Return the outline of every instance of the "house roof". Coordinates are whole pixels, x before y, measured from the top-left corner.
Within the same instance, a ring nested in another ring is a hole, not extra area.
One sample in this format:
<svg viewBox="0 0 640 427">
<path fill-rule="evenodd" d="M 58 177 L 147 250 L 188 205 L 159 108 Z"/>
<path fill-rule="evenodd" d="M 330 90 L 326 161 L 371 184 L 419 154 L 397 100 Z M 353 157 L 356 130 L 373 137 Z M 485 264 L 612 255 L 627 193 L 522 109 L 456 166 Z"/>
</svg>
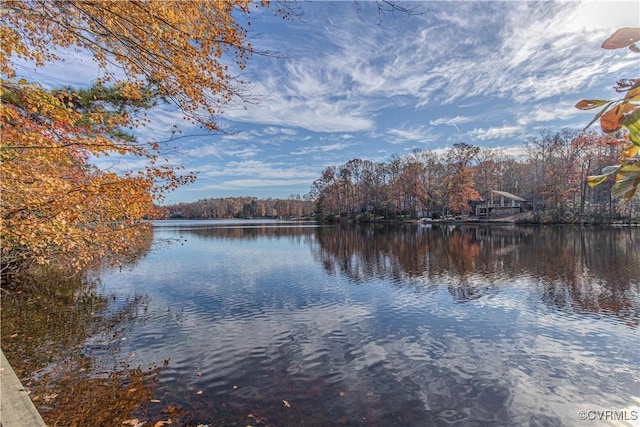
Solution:
<svg viewBox="0 0 640 427">
<path fill-rule="evenodd" d="M 508 192 L 495 190 L 491 190 L 492 193 L 495 194 L 502 196 L 508 199 L 522 202 L 526 200 L 518 196 L 512 194 Z"/>
</svg>

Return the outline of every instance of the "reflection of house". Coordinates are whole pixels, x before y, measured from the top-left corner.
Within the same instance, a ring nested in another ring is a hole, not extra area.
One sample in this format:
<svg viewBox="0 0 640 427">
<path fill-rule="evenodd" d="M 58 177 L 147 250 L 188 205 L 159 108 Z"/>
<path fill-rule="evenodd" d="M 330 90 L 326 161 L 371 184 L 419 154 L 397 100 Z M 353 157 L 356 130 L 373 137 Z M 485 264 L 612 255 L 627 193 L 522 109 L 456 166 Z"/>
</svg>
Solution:
<svg viewBox="0 0 640 427">
<path fill-rule="evenodd" d="M 525 199 L 504 191 L 491 190 L 489 202 L 477 204 L 475 208 L 476 216 L 481 217 L 501 216 L 518 213 L 523 211 Z"/>
</svg>

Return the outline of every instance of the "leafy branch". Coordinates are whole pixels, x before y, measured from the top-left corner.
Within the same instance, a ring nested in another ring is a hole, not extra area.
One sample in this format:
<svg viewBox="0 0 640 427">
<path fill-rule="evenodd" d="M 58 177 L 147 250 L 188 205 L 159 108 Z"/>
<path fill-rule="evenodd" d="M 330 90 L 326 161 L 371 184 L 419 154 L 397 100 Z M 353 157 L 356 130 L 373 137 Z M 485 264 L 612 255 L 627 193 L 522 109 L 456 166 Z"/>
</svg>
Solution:
<svg viewBox="0 0 640 427">
<path fill-rule="evenodd" d="M 574 107 L 583 110 L 589 110 L 602 107 L 585 129 L 599 120 L 602 131 L 615 137 L 613 144 L 621 146 L 620 164 L 604 167 L 599 175 L 588 176 L 588 185 L 594 187 L 606 181 L 608 177 L 615 174 L 615 183 L 612 188 L 612 197 L 628 200 L 634 196 L 640 183 L 640 78 L 619 80 L 614 88 L 616 92 L 625 94 L 623 98 L 615 100 L 581 100 Z M 602 43 L 602 49 L 615 49 L 628 48 L 635 53 L 640 53 L 640 49 L 636 44 L 640 39 L 640 28 L 621 28 Z"/>
</svg>

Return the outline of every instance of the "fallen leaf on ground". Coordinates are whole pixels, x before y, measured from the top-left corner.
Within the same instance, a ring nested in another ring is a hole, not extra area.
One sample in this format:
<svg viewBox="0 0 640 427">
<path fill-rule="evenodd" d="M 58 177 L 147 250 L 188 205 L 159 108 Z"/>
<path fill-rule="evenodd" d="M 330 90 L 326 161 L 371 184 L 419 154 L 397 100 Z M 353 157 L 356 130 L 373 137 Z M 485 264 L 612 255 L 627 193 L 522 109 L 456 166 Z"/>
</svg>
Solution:
<svg viewBox="0 0 640 427">
<path fill-rule="evenodd" d="M 141 421 L 136 418 L 136 419 L 127 420 L 122 422 L 123 425 L 129 425 L 135 427 L 140 427 L 145 426 L 143 425 L 147 423 L 145 421 Z"/>
<path fill-rule="evenodd" d="M 52 394 L 50 394 L 43 396 L 43 399 L 45 403 L 49 403 L 49 402 L 54 399 L 59 395 L 55 393 Z"/>
</svg>

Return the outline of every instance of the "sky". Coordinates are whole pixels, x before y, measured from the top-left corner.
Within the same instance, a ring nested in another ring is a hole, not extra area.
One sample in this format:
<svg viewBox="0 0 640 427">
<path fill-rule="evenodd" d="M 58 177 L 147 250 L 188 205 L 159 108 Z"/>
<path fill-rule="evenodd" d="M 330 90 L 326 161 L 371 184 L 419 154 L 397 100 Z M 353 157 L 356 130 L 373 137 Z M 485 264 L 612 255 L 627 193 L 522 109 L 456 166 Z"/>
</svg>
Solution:
<svg viewBox="0 0 640 427">
<path fill-rule="evenodd" d="M 640 26 L 640 2 L 594 2 L 457 1 L 412 3 L 418 14 L 380 13 L 374 1 L 300 1 L 295 5 L 302 16 L 287 22 L 267 8 L 252 12 L 249 35 L 256 51 L 278 52 L 278 56 L 254 54 L 239 77 L 250 82 L 246 90 L 258 102 L 244 105 L 233 103 L 217 121 L 227 133 L 210 135 L 185 121 L 173 105 L 161 105 L 149 112 L 150 124 L 135 132 L 141 141 L 162 141 L 170 138 L 173 124 L 182 130 L 181 138 L 173 142 L 167 155 L 170 162 L 198 174 L 196 182 L 166 195 L 165 204 L 234 196 L 253 196 L 261 198 L 287 198 L 293 194 L 305 195 L 327 166 L 343 164 L 354 158 L 382 162 L 417 149 L 441 152 L 459 142 L 498 149 L 517 156 L 523 153 L 524 142 L 544 129 L 583 128 L 593 117 L 594 111 L 582 112 L 572 107 L 582 98 L 614 99 L 614 83 L 622 78 L 638 78 L 640 56 L 627 50 L 607 51 L 600 48 L 601 43 L 619 27 Z M 87 53 L 74 52 L 63 62 L 36 69 L 23 65 L 21 72 L 51 87 L 67 85 L 87 86 L 101 75 Z M 98 167 L 126 170 L 136 167 L 136 160 L 106 158 L 96 159 Z"/>
</svg>

